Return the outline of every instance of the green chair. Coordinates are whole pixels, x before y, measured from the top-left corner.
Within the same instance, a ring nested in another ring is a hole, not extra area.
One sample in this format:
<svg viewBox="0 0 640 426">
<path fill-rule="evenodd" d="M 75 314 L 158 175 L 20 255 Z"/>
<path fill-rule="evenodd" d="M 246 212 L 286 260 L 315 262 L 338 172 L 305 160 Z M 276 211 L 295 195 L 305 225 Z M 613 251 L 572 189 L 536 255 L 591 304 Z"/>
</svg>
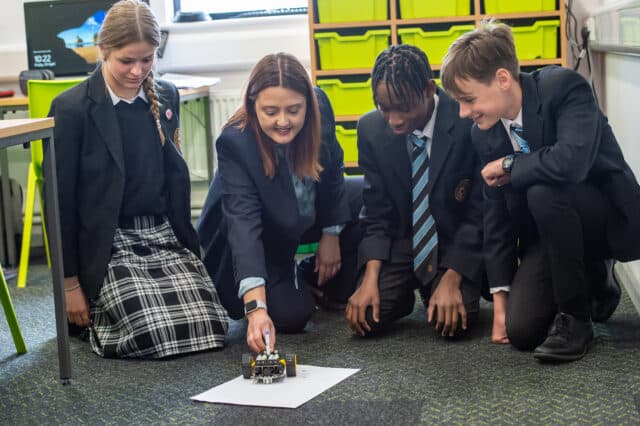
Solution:
<svg viewBox="0 0 640 426">
<path fill-rule="evenodd" d="M 0 265 L 0 301 L 3 307 L 7 320 L 14 342 L 17 352 L 21 354 L 27 352 L 25 342 L 17 321 L 17 319 L 7 286 L 2 268 Z"/>
<path fill-rule="evenodd" d="M 17 280 L 17 287 L 25 288 L 28 270 L 35 200 L 36 192 L 39 197 L 41 212 L 43 208 L 43 187 L 44 179 L 42 166 L 43 158 L 43 151 L 42 140 L 30 142 L 31 161 L 29 167 L 25 205 L 24 222 Z M 47 117 L 51 103 L 57 95 L 83 81 L 84 79 L 46 80 L 31 80 L 27 81 L 29 117 L 34 118 Z M 50 268 L 50 256 L 45 223 L 45 215 L 41 214 L 42 231 L 47 262 Z"/>
</svg>

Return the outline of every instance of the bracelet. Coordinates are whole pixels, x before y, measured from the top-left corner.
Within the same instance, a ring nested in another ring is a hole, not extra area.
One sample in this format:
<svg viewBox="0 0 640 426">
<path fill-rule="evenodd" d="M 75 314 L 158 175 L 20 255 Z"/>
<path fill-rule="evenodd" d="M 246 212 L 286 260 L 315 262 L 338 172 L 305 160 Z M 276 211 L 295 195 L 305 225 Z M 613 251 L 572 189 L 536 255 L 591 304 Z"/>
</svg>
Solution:
<svg viewBox="0 0 640 426">
<path fill-rule="evenodd" d="M 70 292 L 75 290 L 79 288 L 80 288 L 80 284 L 77 284 L 76 286 L 69 288 L 64 288 L 65 292 Z"/>
</svg>

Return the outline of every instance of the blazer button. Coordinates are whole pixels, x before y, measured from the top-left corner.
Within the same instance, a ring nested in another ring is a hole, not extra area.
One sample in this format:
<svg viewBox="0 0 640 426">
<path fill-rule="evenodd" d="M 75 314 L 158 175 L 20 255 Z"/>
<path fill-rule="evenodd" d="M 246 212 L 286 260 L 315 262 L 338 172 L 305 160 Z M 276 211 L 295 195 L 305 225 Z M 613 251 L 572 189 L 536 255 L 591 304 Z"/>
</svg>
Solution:
<svg viewBox="0 0 640 426">
<path fill-rule="evenodd" d="M 427 270 L 430 274 L 433 270 L 433 267 L 430 263 L 427 267 Z"/>
</svg>

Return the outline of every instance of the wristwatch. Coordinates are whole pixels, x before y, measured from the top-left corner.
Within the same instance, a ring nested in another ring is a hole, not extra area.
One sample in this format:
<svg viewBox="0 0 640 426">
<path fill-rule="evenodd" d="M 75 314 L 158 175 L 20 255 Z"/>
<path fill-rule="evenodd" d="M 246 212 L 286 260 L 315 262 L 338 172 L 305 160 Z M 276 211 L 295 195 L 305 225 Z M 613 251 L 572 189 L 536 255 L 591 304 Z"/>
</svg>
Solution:
<svg viewBox="0 0 640 426">
<path fill-rule="evenodd" d="M 267 310 L 267 306 L 266 303 L 260 300 L 252 300 L 244 304 L 244 313 L 246 317 L 249 313 L 250 313 L 258 309 L 263 309 Z"/>
<path fill-rule="evenodd" d="M 504 172 L 510 174 L 512 169 L 513 164 L 515 159 L 515 155 L 513 154 L 509 154 L 504 157 L 502 161 L 502 168 Z"/>
</svg>

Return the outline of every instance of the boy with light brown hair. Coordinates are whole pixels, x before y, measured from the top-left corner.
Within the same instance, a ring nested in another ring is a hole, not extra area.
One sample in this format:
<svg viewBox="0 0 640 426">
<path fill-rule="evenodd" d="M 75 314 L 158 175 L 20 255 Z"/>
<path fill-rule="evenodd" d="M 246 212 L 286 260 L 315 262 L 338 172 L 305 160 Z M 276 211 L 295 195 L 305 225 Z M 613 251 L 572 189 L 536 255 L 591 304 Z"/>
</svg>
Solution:
<svg viewBox="0 0 640 426">
<path fill-rule="evenodd" d="M 442 86 L 460 103 L 460 116 L 473 119 L 472 142 L 481 159 L 484 184 L 484 253 L 489 283 L 494 299 L 493 342 L 512 344 L 519 349 L 534 349 L 534 357 L 542 361 L 573 361 L 585 355 L 593 339 L 591 320 L 606 321 L 615 310 L 620 298 L 620 288 L 613 276 L 613 259 L 625 261 L 640 258 L 640 222 L 635 214 L 640 208 L 640 187 L 625 160 L 611 128 L 599 107 L 586 80 L 574 71 L 556 66 L 548 66 L 530 73 L 520 73 L 511 29 L 507 26 L 490 21 L 455 41 L 450 47 L 441 69 Z"/>
</svg>

